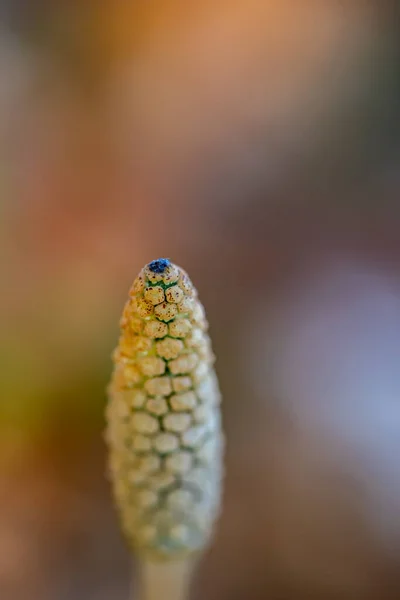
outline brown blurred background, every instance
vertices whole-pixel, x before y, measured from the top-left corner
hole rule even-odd
[[[111,351],[116,342],[119,316],[132,279],[145,262],[166,255],[189,271],[208,312],[224,398],[224,418],[228,441],[225,504],[214,547],[205,558],[193,588],[193,597],[214,600],[388,600],[400,597],[400,234],[400,31],[398,2],[379,0],[309,0],[133,1],[1,0],[0,7],[0,262],[1,267],[0,330],[0,600],[124,600],[128,594],[130,558],[120,536],[104,475],[103,414]]]

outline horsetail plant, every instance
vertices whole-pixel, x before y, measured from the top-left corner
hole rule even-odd
[[[166,259],[157,259],[145,266],[133,283],[120,323],[121,333],[118,346],[113,355],[114,369],[109,390],[106,437],[109,448],[109,472],[123,533],[142,566],[144,596],[149,600],[180,600],[185,597],[193,559],[209,544],[220,505],[223,441],[220,418],[220,392],[213,366],[214,360],[204,310],[187,273]]]

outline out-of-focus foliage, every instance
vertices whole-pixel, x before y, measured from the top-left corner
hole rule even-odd
[[[228,442],[228,480],[221,532],[199,588],[202,597],[377,599],[398,598],[398,476],[393,456],[397,456],[397,359],[399,235],[399,34],[394,3],[373,1],[257,0],[118,2],[99,0],[84,2],[2,2],[0,6],[0,394],[1,472],[0,517],[0,599],[26,598],[27,584],[34,599],[88,597],[96,587],[114,598],[125,596],[120,549],[104,482],[100,441],[106,386],[111,370],[110,352],[117,342],[119,314],[134,273],[153,257],[168,256],[190,272],[206,307],[218,361]],[[36,439],[51,438],[43,448]],[[29,447],[17,453],[21,440]]]

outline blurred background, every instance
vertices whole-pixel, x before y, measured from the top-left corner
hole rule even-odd
[[[205,557],[193,588],[193,599],[224,600],[388,600],[400,597],[400,127],[400,4],[395,0],[221,0],[217,2],[88,0],[1,0],[0,5],[0,357],[0,600],[124,600],[128,595],[130,559],[118,529],[105,476],[105,450],[102,438],[105,389],[111,370],[110,354],[117,341],[119,317],[132,280],[143,264],[166,255],[189,271],[207,309],[224,399],[223,411],[228,443],[224,509],[213,548]]]

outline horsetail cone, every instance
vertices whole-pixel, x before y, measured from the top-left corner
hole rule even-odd
[[[109,470],[123,531],[129,543],[141,556],[151,559],[178,559],[202,550],[209,542],[220,503],[223,440],[220,421],[220,394],[213,366],[214,360],[203,308],[197,297],[197,293],[186,273],[167,259],[158,259],[144,267],[134,282],[121,321],[121,335],[114,356],[114,369],[110,386],[107,413],[107,440],[109,447]]]

